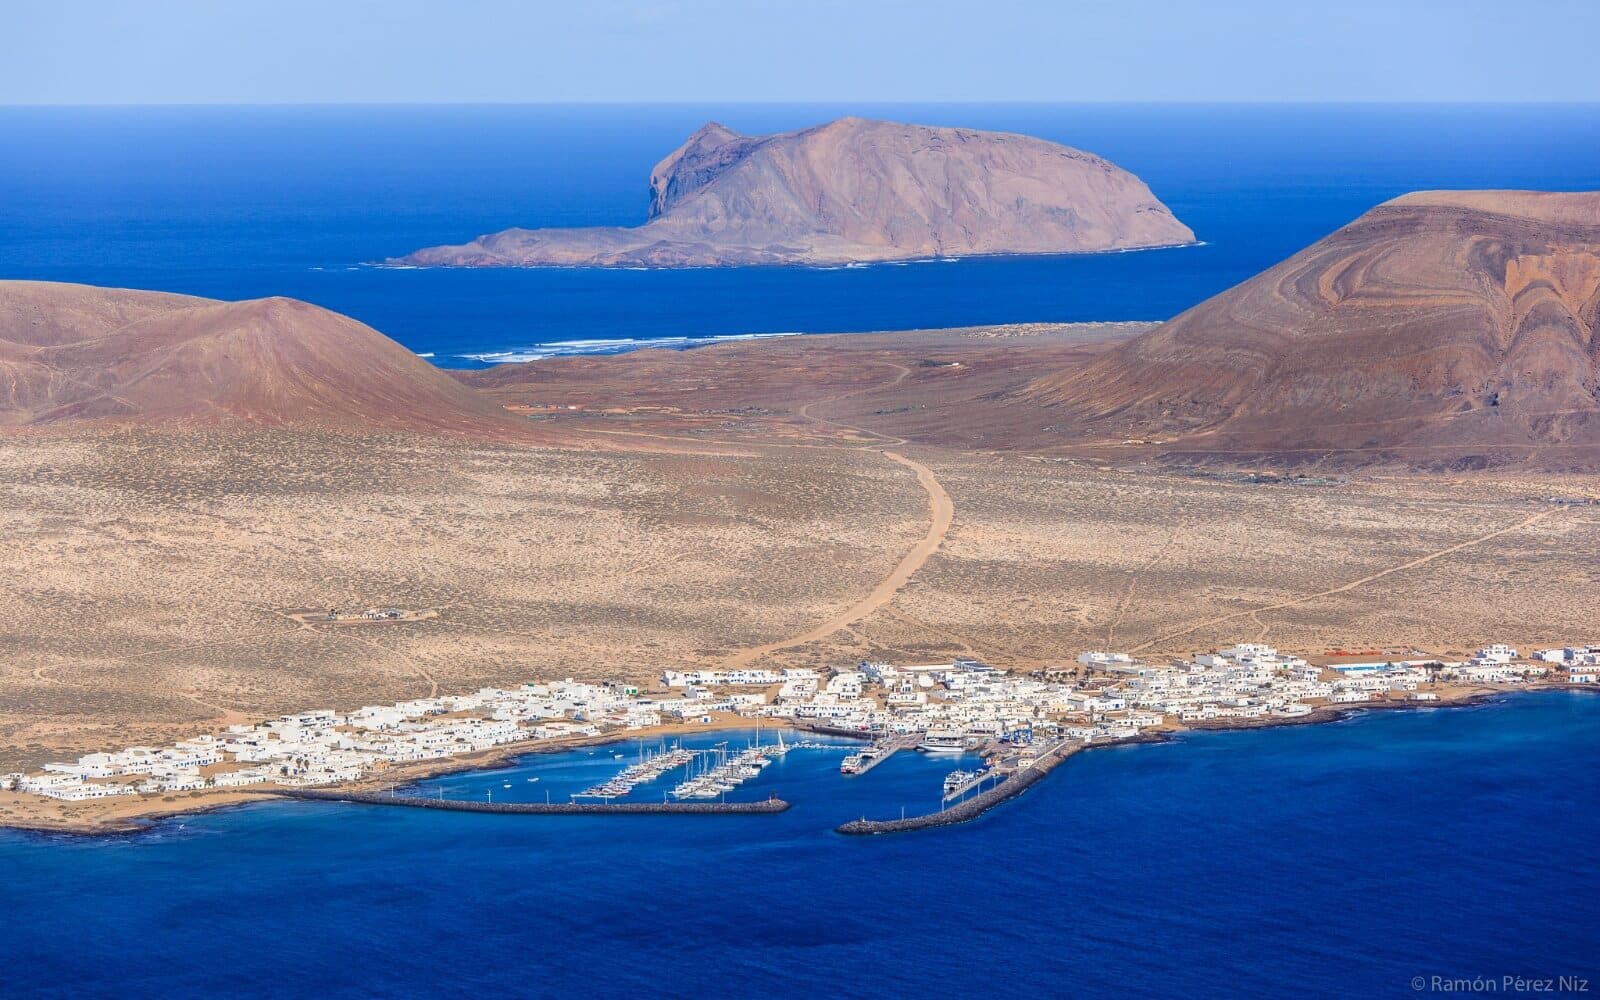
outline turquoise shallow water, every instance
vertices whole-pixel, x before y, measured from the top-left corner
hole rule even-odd
[[[273,803],[173,821],[133,838],[81,839],[0,833],[6,995],[369,995],[986,996],[1400,995],[1419,976],[1581,975],[1600,981],[1600,878],[1592,862],[1600,805],[1600,697],[1558,691],[1461,709],[1376,713],[1329,725],[1186,736],[1170,744],[1103,749],[1077,756],[1019,799],[967,826],[900,837],[854,840],[830,832],[840,820],[929,807],[951,762],[904,754],[859,779],[840,777],[837,751],[799,751],[765,772],[748,794],[777,790],[796,805],[782,816],[613,818],[492,816],[312,803]],[[531,757],[509,770],[452,776],[423,787],[476,798],[511,783],[527,799],[579,786],[625,762],[580,751]]]

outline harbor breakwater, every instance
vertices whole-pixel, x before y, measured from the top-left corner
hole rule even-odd
[[[866,836],[907,832],[955,825],[971,821],[999,805],[1019,795],[1040,781],[1064,761],[1080,751],[1104,747],[1166,742],[1169,736],[1152,733],[1114,742],[1092,743],[1064,743],[1039,757],[1030,767],[1012,773],[987,790],[948,808],[932,813],[892,820],[869,820],[864,817],[845,823],[835,829],[837,833],[855,836]]]
[[[791,806],[787,801],[775,797],[753,802],[616,802],[594,803],[499,803],[402,795],[386,792],[360,792],[310,789],[283,789],[267,792],[275,796],[298,799],[465,812],[546,815],[751,815],[782,813]]]
[[[1014,772],[989,789],[948,808],[932,813],[892,820],[871,820],[864,818],[848,822],[836,828],[837,833],[848,835],[878,835],[944,827],[967,822],[1025,791],[1079,749],[1082,745],[1063,745],[1040,757],[1031,767]]]

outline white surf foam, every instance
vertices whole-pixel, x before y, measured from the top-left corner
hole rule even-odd
[[[685,349],[712,344],[734,341],[769,339],[801,335],[797,333],[786,332],[688,337],[590,339],[557,341],[501,350],[457,354],[458,358],[489,364],[522,363],[563,356],[616,354],[638,349],[653,348]]]

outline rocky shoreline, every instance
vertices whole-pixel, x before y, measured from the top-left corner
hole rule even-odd
[[[649,218],[638,227],[507,229],[459,245],[429,247],[383,263],[389,266],[508,267],[550,266],[667,268],[769,265],[837,266],[993,255],[1107,252],[1194,245],[1196,235],[1134,175],[1103,158],[1046,140],[1014,134],[850,118],[771,136],[742,136],[714,121],[699,129],[651,171]]]

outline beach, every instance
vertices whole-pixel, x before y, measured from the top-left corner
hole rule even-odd
[[[0,827],[87,836],[136,833],[163,819],[280,798],[274,791],[209,789],[171,795],[62,803],[29,794],[0,790]],[[726,717],[710,723],[690,722],[597,736],[522,742],[444,759],[397,764],[341,786],[341,790],[360,793],[390,792],[433,777],[464,772],[491,771],[519,757],[643,740],[651,742],[750,727],[750,721]]]

